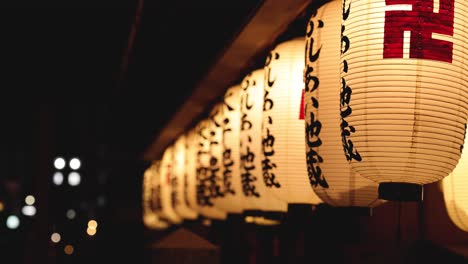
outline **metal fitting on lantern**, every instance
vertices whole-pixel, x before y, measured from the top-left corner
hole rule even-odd
[[[417,184],[407,183],[391,182],[379,183],[378,191],[379,199],[394,201],[423,201],[423,185]]]

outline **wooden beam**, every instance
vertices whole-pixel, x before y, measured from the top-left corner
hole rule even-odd
[[[242,74],[246,74],[251,68],[252,61],[256,59],[259,54],[263,54],[265,50],[269,49],[277,37],[281,35],[287,28],[305,9],[314,0],[265,0],[238,35],[224,51],[207,74],[198,84],[193,90],[194,91],[175,113],[164,127],[158,134],[143,155],[143,159],[147,161],[158,160],[162,155],[164,150],[192,125],[193,121],[199,119],[208,106],[212,105],[214,101],[223,96],[226,90],[237,81]]]

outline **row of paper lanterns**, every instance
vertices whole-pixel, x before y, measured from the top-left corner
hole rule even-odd
[[[208,114],[165,149],[163,156],[144,172],[144,220],[148,227],[162,228],[201,216],[212,219],[224,219],[231,213],[251,215],[259,219],[265,219],[259,213],[285,213],[289,204],[317,204],[324,203],[340,207],[374,207],[388,200],[422,200],[423,185],[444,179],[442,186],[449,215],[460,228],[468,231],[468,174],[466,157],[462,155],[468,112],[468,65],[467,60],[468,36],[467,19],[468,4],[463,0],[442,1],[434,7],[432,1],[406,6],[386,4],[385,0],[333,0],[318,8],[304,30],[305,36],[281,42],[267,56],[264,68],[256,69],[247,74],[241,82],[228,88],[223,101],[215,104]]]

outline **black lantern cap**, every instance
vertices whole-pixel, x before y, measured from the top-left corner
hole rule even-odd
[[[378,198],[380,199],[392,201],[422,201],[423,197],[423,185],[410,183],[388,182],[384,183],[380,183],[378,189]]]

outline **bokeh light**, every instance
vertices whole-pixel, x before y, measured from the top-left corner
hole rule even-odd
[[[10,229],[15,229],[19,227],[20,223],[20,222],[19,218],[15,215],[9,215],[6,221],[6,226]]]
[[[28,205],[33,205],[35,202],[35,197],[31,195],[29,195],[25,197],[25,203]]]
[[[61,235],[59,233],[55,232],[51,235],[51,241],[55,243],[56,243],[60,242],[61,238]]]
[[[93,220],[89,220],[88,223],[88,227],[94,229],[98,228],[96,227],[98,226],[97,221],[92,219]]]
[[[53,183],[56,185],[61,185],[63,183],[64,177],[62,173],[60,172],[55,172],[53,176]]]
[[[66,216],[67,218],[71,220],[75,218],[76,217],[76,213],[75,210],[71,209],[69,209],[68,211],[67,209]]]
[[[63,169],[64,168],[66,164],[65,160],[61,157],[57,157],[54,161],[54,167],[59,170]]]
[[[68,184],[71,186],[75,186],[79,185],[81,181],[81,177],[79,173],[77,172],[70,172],[68,176]]]
[[[65,254],[69,255],[73,254],[74,251],[74,247],[71,245],[66,245],[64,248],[64,250]]]
[[[86,232],[88,232],[86,233],[90,236],[94,236],[96,234],[97,230],[98,229],[94,228],[88,227]]]
[[[72,158],[69,163],[70,168],[74,170],[78,170],[81,166],[81,161],[77,158]]]
[[[35,206],[31,205],[26,205],[22,207],[22,211],[23,215],[28,216],[32,216],[36,215],[37,210]]]

